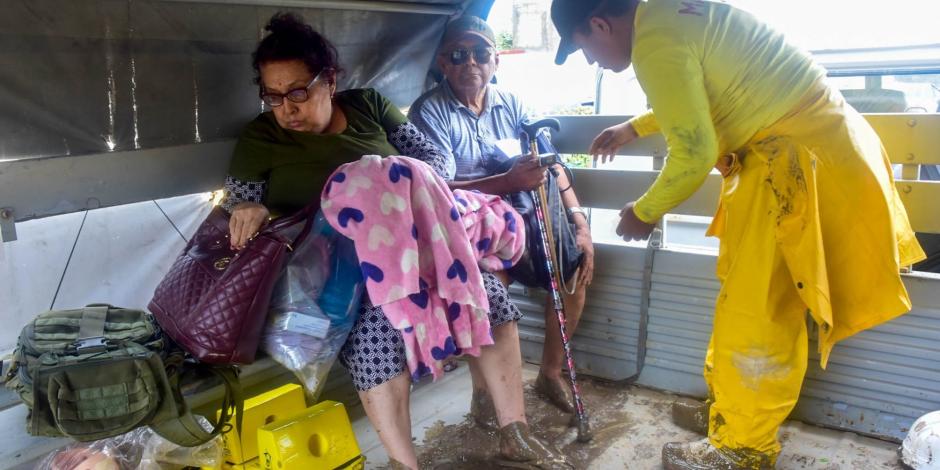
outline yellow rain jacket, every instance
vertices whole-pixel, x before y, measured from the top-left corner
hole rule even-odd
[[[653,0],[639,3],[631,60],[653,111],[630,120],[640,137],[662,131],[670,148],[663,171],[633,208],[640,219],[652,224],[698,189],[721,155],[735,154],[733,169],[724,179],[721,200],[709,234],[722,238],[716,272],[723,285],[716,305],[715,326],[705,371],[714,400],[710,435],[715,446],[756,451],[774,456],[779,450],[775,432],[796,402],[805,370],[806,354],[805,311],[819,324],[819,347],[824,368],[834,343],[908,311],[911,305],[898,270],[923,258],[895,188],[886,153],[873,129],[825,81],[825,72],[807,54],[788,44],[781,35],[749,14],[722,3],[693,0]]]

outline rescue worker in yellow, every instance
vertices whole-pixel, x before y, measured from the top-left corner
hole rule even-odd
[[[563,63],[568,55],[580,48],[589,62],[619,73],[632,63],[652,110],[601,132],[592,143],[591,153],[605,161],[621,146],[637,138],[661,131],[670,151],[660,175],[642,197],[625,205],[617,231],[625,240],[646,239],[660,218],[696,191],[714,166],[723,174],[723,190],[709,233],[721,240],[716,272],[721,284],[704,374],[710,391],[708,438],[692,443],[669,443],[662,449],[665,469],[717,469],[772,468],[780,452],[777,431],[797,401],[807,365],[807,313],[818,327],[820,362],[825,367],[834,343],[907,312],[912,307],[898,270],[923,258],[895,188],[886,153],[872,127],[826,82],[824,70],[777,32],[749,14],[724,3],[696,0],[553,0],[550,14],[561,39],[555,63]]]

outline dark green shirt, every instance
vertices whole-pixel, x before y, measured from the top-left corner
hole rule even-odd
[[[373,89],[353,89],[337,93],[334,100],[346,116],[347,128],[339,134],[315,134],[285,129],[278,125],[272,112],[262,113],[244,128],[237,143],[229,171],[229,175],[243,182],[266,182],[266,191],[262,202],[274,214],[286,214],[296,211],[317,198],[331,173],[342,164],[357,160],[363,155],[374,154],[382,156],[395,155],[400,152],[388,141],[388,135],[407,122],[405,116],[387,99]]]

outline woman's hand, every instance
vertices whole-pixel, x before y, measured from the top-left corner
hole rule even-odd
[[[632,125],[628,121],[620,124],[610,127],[602,131],[593,141],[588,152],[594,157],[595,164],[599,157],[602,164],[612,160],[618,149],[624,145],[634,140],[639,137]]]
[[[583,256],[578,276],[578,283],[585,287],[589,286],[593,280],[594,262],[594,251],[592,239],[590,232],[590,226],[585,223],[577,225],[576,234],[576,244],[582,250]]]
[[[235,206],[232,211],[229,223],[231,248],[234,250],[240,250],[244,248],[248,241],[256,235],[263,225],[267,223],[270,214],[267,208],[263,204],[252,202],[242,202]]]
[[[639,219],[634,212],[635,201],[627,203],[620,213],[621,219],[616,230],[616,234],[621,237],[624,241],[639,240],[644,240],[648,238],[655,227],[655,224],[649,224]]]

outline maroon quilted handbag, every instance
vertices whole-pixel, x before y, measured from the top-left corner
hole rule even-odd
[[[267,313],[273,287],[282,270],[289,250],[303,239],[309,231],[317,206],[311,205],[293,215],[276,220],[264,228],[240,252],[230,249],[228,212],[216,206],[199,228],[156,289],[148,307],[165,332],[184,349],[202,362],[217,364],[249,364],[254,359]],[[300,222],[307,222],[294,240],[287,238],[285,232]]]

